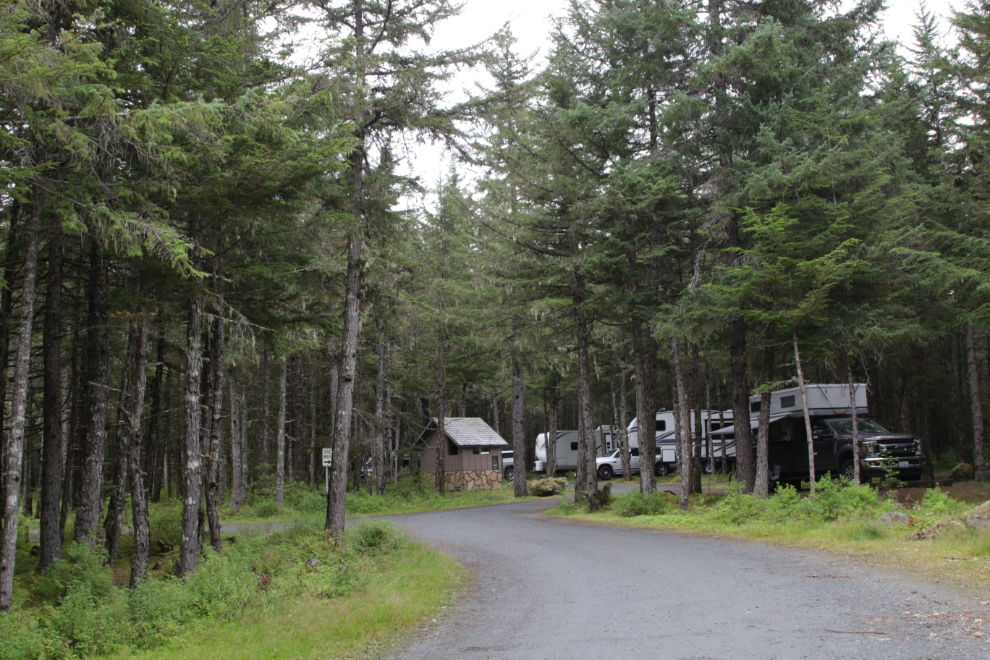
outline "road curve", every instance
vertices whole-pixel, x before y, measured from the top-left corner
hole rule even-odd
[[[938,659],[990,658],[990,607],[979,604],[990,596],[956,593],[945,587],[917,582],[834,555],[667,532],[603,527],[557,520],[538,514],[548,503],[532,502],[392,517],[401,530],[454,556],[477,576],[472,593],[436,626],[427,627],[413,643],[391,657],[403,660],[561,660],[645,658],[745,660],[785,660],[801,658]]]

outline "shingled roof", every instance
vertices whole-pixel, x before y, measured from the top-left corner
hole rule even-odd
[[[445,432],[454,444],[460,447],[507,447],[508,443],[480,418],[470,418],[446,417],[445,422]],[[424,436],[437,428],[437,418],[432,418],[431,427],[424,432]]]

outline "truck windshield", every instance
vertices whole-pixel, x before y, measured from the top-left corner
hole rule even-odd
[[[887,429],[869,419],[861,418],[857,420],[858,424],[858,429],[860,433],[875,434],[881,434],[888,433]],[[838,435],[851,435],[853,431],[852,420],[851,419],[831,420],[828,423]]]

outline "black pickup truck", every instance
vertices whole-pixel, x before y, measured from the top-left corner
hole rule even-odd
[[[919,440],[914,435],[891,432],[868,418],[858,418],[859,448],[853,448],[852,419],[848,416],[838,417],[811,417],[815,457],[816,479],[828,473],[853,479],[855,454],[860,461],[861,479],[886,476],[888,472],[902,481],[920,480],[925,463]],[[806,429],[803,417],[787,417],[771,424],[768,444],[771,478],[780,483],[796,485],[809,478],[809,462]]]

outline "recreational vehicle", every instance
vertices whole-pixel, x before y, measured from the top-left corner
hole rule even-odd
[[[577,469],[579,440],[578,431],[574,430],[558,430],[556,446],[556,470],[561,471],[573,471]],[[539,473],[546,472],[547,466],[546,441],[546,433],[541,433],[536,437],[535,448],[535,457],[534,472]],[[612,447],[611,433],[601,427],[595,430],[596,446],[596,456],[600,455],[605,447]]]
[[[816,478],[829,473],[853,479],[856,459],[860,461],[861,475],[864,479],[892,475],[903,481],[920,479],[925,463],[919,439],[910,434],[892,432],[862,415],[868,414],[866,384],[855,384],[853,398],[848,384],[808,384],[806,388],[814,449]],[[769,474],[772,480],[797,485],[810,477],[809,454],[803,404],[800,389],[795,387],[771,393],[768,441]],[[761,404],[761,396],[750,397],[750,429],[757,429]],[[859,448],[853,446],[852,415],[854,406],[858,417]],[[732,434],[735,428],[731,426],[713,431],[713,435]]]

